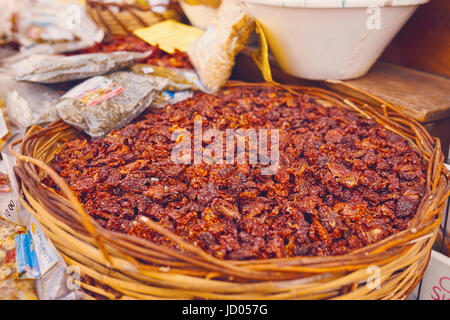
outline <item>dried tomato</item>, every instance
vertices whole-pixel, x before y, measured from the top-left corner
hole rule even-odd
[[[165,67],[193,69],[188,56],[186,53],[178,50],[171,54],[162,50],[157,46],[151,45],[136,36],[132,35],[121,36],[117,35],[110,35],[99,43],[97,43],[90,47],[84,49],[69,53],[69,55],[88,53],[108,52],[121,51],[152,52],[149,57],[139,62],[151,65],[155,65]]]
[[[138,236],[160,244],[173,247],[172,243],[138,222],[139,216],[146,216],[216,257],[226,259],[260,259],[295,256],[340,255],[381,240],[407,227],[407,223],[414,215],[425,192],[426,164],[405,139],[372,120],[363,118],[343,108],[322,106],[306,95],[297,96],[272,88],[239,87],[223,89],[214,96],[198,92],[191,98],[160,110],[151,109],[132,123],[100,140],[90,140],[86,135],[68,142],[66,148],[57,154],[51,165],[69,184],[88,213],[107,229]],[[261,175],[262,163],[228,164],[173,164],[170,154],[177,143],[171,136],[174,128],[183,128],[193,133],[195,119],[202,119],[203,130],[213,128],[223,131],[230,128],[278,129],[280,158],[278,171],[273,175]]]

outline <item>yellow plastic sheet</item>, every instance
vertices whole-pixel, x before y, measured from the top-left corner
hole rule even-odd
[[[190,5],[203,5],[212,7],[216,8],[220,6],[221,2],[221,0],[180,0]]]
[[[141,28],[134,31],[134,34],[148,43],[152,45],[158,45],[163,50],[169,53],[174,53],[176,48],[181,51],[186,51],[190,43],[203,35],[204,31],[201,29],[178,22],[174,20],[165,20],[165,21],[158,23],[146,28]]]
[[[266,82],[275,83],[272,77],[270,65],[269,60],[269,54],[268,49],[269,51],[267,40],[261,25],[258,21],[255,21],[255,31],[259,36],[259,46],[258,50],[253,53],[252,57],[255,63],[262,73],[263,77]]]

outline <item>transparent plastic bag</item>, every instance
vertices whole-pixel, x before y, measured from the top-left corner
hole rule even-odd
[[[2,32],[6,40],[14,41],[20,45],[20,51],[12,55],[0,57],[3,66],[7,66],[14,63],[36,54],[57,54],[74,51],[89,47],[103,40],[104,35],[104,31],[98,27],[88,14],[84,5],[80,5],[76,0],[61,2],[63,1],[31,0],[0,0],[0,42],[2,39]]]
[[[217,20],[209,24],[205,33],[198,39],[189,45],[187,53],[202,82],[209,91],[216,92],[226,83],[230,76],[234,63],[235,56],[244,49],[254,28],[254,19],[247,14],[240,3],[234,0],[223,0],[219,8],[217,15]]]
[[[157,96],[154,100],[151,105],[151,107],[156,108],[162,108],[169,104],[174,104],[176,103],[192,97],[193,95],[193,90],[173,91],[166,90],[157,95]]]
[[[60,117],[66,122],[85,131],[89,135],[94,138],[99,138],[104,136],[113,130],[120,128],[131,121],[149,107],[154,98],[160,93],[167,84],[168,79],[158,78],[150,78],[134,74],[132,71],[119,71],[103,76],[99,76],[89,79],[72,89],[61,97],[60,101],[56,105],[56,109]]]
[[[9,77],[0,75],[0,94],[5,105],[8,117],[12,124],[18,128],[25,130],[32,125],[55,120],[58,114],[51,112],[51,107],[61,97],[62,93],[47,85],[29,83],[16,81]]]
[[[92,53],[69,56],[53,55],[34,55],[27,58],[12,65],[10,68],[18,81],[27,81],[45,83],[55,83],[88,78],[93,76],[102,75],[112,71],[127,67],[139,60],[143,59],[149,56],[150,52],[136,52],[119,51],[108,53]]]
[[[154,77],[167,78],[168,82],[164,90],[173,91],[196,90],[200,90],[209,93],[208,89],[204,86],[199,77],[197,73],[193,70],[178,68],[170,68],[159,66],[150,65],[144,64],[136,64],[131,66],[131,70],[136,74],[143,75],[149,77]]]
[[[17,11],[14,0],[2,0],[0,3],[0,41],[8,41],[12,40],[13,34],[13,16]]]
[[[33,240],[31,243],[20,242],[14,241],[22,244],[21,251],[34,251],[39,264],[39,278],[35,280],[29,279],[23,279],[24,274],[18,274],[12,270],[14,274],[8,278],[8,282],[3,282],[0,275],[0,299],[4,297],[8,299],[36,299],[53,300],[70,299],[74,300],[82,298],[82,293],[80,287],[72,280],[80,280],[80,271],[69,267],[68,267],[64,260],[51,241],[45,234],[31,213],[24,209],[18,199],[18,183],[13,168],[16,164],[16,158],[8,152],[1,152],[0,171],[6,173],[12,186],[12,191],[8,193],[0,193],[2,196],[0,203],[1,211],[4,215],[0,215],[0,233],[5,225],[13,226],[23,234],[28,232]],[[32,261],[20,259],[16,259],[12,267],[17,270],[19,266],[27,265]],[[2,248],[0,234],[0,250]],[[5,215],[8,211],[12,215]]]
[[[22,46],[26,47],[37,46],[44,44],[79,43],[83,43],[85,47],[89,46],[103,39],[104,33],[87,14],[86,7],[74,1],[69,1],[65,2],[59,1],[25,0],[18,0],[19,4],[22,8],[17,15],[17,31],[15,36]]]

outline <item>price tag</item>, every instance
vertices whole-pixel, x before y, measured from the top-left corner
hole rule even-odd
[[[3,218],[16,224],[20,224],[18,200],[17,199],[15,186],[16,188],[15,180],[11,182],[11,174],[8,169],[10,159],[8,157],[5,153],[2,153],[3,161],[0,162],[0,171],[7,174],[9,178],[9,182],[11,185],[13,190],[10,192],[0,192],[0,213]]]

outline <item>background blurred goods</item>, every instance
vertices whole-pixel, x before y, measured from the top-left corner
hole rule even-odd
[[[135,1],[133,0],[129,1],[119,0],[115,1],[97,0],[87,0],[87,11],[92,18],[107,34],[120,35],[128,35],[137,29],[147,27],[167,19],[182,20],[182,13],[178,3],[172,0]]]
[[[93,45],[97,42],[103,41],[104,33],[91,19],[87,14],[85,6],[75,1],[68,1],[64,2],[58,1],[30,0],[17,0],[9,7],[7,6],[10,0],[5,0],[6,2],[1,1],[0,6],[0,17],[5,23],[0,28],[8,28],[12,27],[10,35],[8,40],[11,48],[16,49],[15,53],[0,54],[3,65],[8,65],[35,54],[57,54],[65,52],[77,50]],[[0,45],[2,35],[0,30]]]
[[[268,40],[270,48],[281,68],[290,75],[313,80],[340,79],[349,79],[363,76],[375,62],[392,39],[415,11],[419,5],[430,0],[405,0],[386,3],[384,0],[349,0],[345,1],[311,0],[290,2],[281,0],[244,0],[248,10],[262,25]]]
[[[417,11],[397,35],[382,55],[381,59],[404,66],[448,77],[450,77],[450,1],[446,0],[433,0],[419,7]]]
[[[0,44],[7,42],[12,40],[13,26],[13,18],[17,10],[17,6],[14,5],[15,1],[11,0],[2,0],[0,3]]]
[[[10,66],[11,73],[15,75],[15,79],[19,81],[26,81],[42,83],[56,83],[75,80],[84,79],[94,76],[103,74],[123,68],[125,68],[149,56],[152,52],[139,52],[118,51],[112,52],[89,53],[69,56],[55,55],[33,55]]]
[[[79,47],[90,45],[103,39],[103,33],[88,16],[84,6],[75,2],[46,1],[30,0],[20,0],[17,5],[20,9],[17,15],[17,32],[15,37],[20,44],[26,48],[40,44],[53,44],[70,43],[74,48],[68,50],[76,50],[75,44]]]
[[[12,134],[22,136],[26,133],[26,129],[31,125],[43,122],[55,120],[56,114],[52,115],[50,111],[50,106],[56,102],[61,95],[61,93],[47,85],[35,84],[15,81],[14,79],[5,75],[0,75],[0,82],[2,85],[0,88],[0,98],[5,105],[8,118],[12,126]]]

